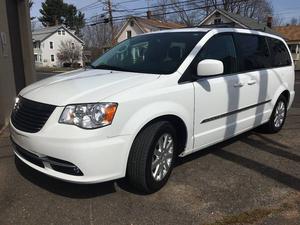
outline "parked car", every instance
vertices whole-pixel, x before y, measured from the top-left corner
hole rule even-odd
[[[18,96],[11,117],[11,136],[16,156],[33,168],[48,175],[70,182],[81,183],[96,183],[126,177],[133,186],[145,192],[150,193],[158,190],[165,185],[171,173],[175,160],[259,126],[266,131],[272,133],[278,132],[284,124],[287,111],[294,100],[294,67],[291,56],[286,44],[282,38],[262,32],[244,29],[222,28],[194,28],[164,31],[133,37],[117,45],[91,64],[91,68],[58,75],[35,83],[23,89]]]

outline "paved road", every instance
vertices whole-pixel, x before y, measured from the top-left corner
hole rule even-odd
[[[93,185],[78,185],[66,183],[50,178],[31,169],[14,158],[7,131],[0,136],[0,224],[101,224],[176,224],[231,225],[239,224],[280,225],[299,225],[300,216],[300,96],[297,93],[296,101],[288,116],[284,129],[279,134],[267,135],[252,131],[188,157],[180,161],[174,171],[166,187],[157,193],[150,195],[141,195],[130,188],[124,180]],[[300,83],[296,83],[296,90],[300,91]]]

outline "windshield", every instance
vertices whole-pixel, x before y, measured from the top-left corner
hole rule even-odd
[[[91,67],[97,69],[104,69],[135,72],[141,73],[170,74],[176,71],[181,64],[191,51],[204,35],[204,32],[170,32],[166,33],[160,33],[137,36],[126,40],[122,42],[107,52],[91,64]]]

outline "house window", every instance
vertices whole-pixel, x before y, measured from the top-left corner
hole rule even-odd
[[[61,30],[58,30],[58,35],[61,35]]]
[[[72,49],[75,49],[75,45],[76,44],[72,43]]]
[[[53,42],[50,42],[50,49],[53,49]]]
[[[36,54],[34,54],[34,59],[36,63],[38,60],[38,55]]]
[[[40,46],[40,42],[34,42],[34,48],[38,48],[39,50]]]
[[[62,35],[65,35],[65,30],[62,30]]]
[[[127,31],[127,38],[131,38],[132,36],[132,32],[131,31]]]
[[[216,18],[218,19],[214,19],[214,24],[221,24],[222,22],[220,18]]]
[[[291,52],[292,53],[298,53],[297,50],[297,44],[292,44],[288,45],[289,48]]]
[[[51,55],[51,61],[54,62],[55,60],[54,59],[54,55]]]

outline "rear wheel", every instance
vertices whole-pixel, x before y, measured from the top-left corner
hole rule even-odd
[[[155,192],[164,186],[168,179],[173,168],[177,147],[176,132],[173,126],[168,121],[158,121],[148,126],[139,133],[135,139],[130,152],[127,169],[127,177],[132,185],[141,191],[148,193]]]
[[[278,99],[276,103],[272,113],[269,121],[261,127],[264,132],[271,133],[275,133],[281,130],[284,124],[286,118],[287,110],[287,101],[286,99],[282,94]]]

